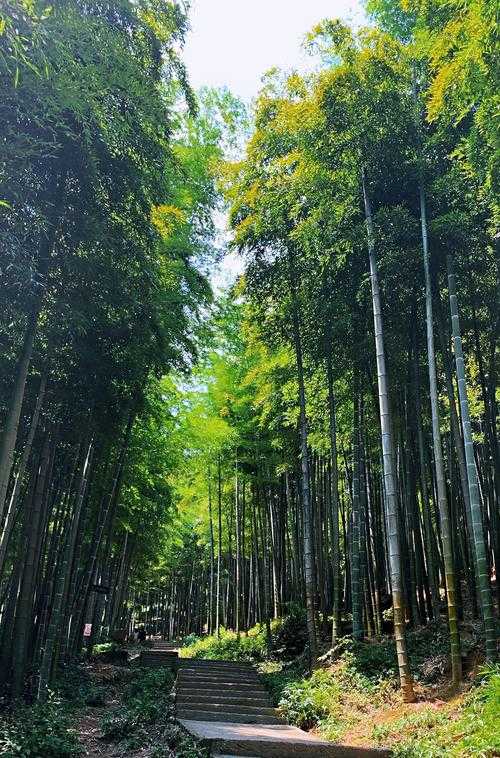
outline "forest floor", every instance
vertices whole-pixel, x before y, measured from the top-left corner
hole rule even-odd
[[[146,669],[107,662],[102,664],[98,659],[69,668],[60,678],[48,703],[20,706],[11,711],[0,712],[0,755],[10,758],[124,758],[204,758],[205,754],[175,721],[172,691],[174,680],[169,669]]]
[[[94,663],[88,667],[92,685],[83,708],[79,709],[74,724],[77,738],[82,750],[81,755],[91,758],[123,758],[135,756],[139,758],[201,758],[204,754],[176,722],[174,716],[172,691],[173,677],[170,671],[165,669],[149,670]]]

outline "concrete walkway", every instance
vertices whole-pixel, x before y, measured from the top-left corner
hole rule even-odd
[[[243,755],[249,758],[289,758],[301,756],[313,758],[348,758],[376,756],[389,756],[389,751],[342,746],[322,740],[295,727],[285,724],[272,706],[267,692],[261,683],[255,670],[250,664],[221,661],[179,659],[176,689],[176,715],[181,724],[204,746],[209,747],[213,758],[235,758]]]

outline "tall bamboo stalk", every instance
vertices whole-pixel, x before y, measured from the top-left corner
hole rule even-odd
[[[366,222],[372,296],[379,399],[383,466],[384,476],[387,532],[394,619],[394,628],[401,688],[405,702],[413,702],[415,698],[406,647],[402,584],[402,573],[400,547],[397,494],[394,467],[394,450],[391,414],[389,400],[389,387],[386,366],[380,291],[375,250],[375,240],[370,201],[366,185],[365,173],[363,169],[362,176],[362,184]]]
[[[466,382],[465,367],[460,326],[456,285],[452,258],[448,255],[447,260],[449,295],[453,340],[464,444],[467,469],[470,502],[479,588],[479,594],[484,626],[486,645],[486,656],[489,661],[495,661],[497,657],[497,623],[494,613],[483,526],[483,521],[476,465],[474,455],[474,449]]]
[[[341,631],[340,626],[340,555],[339,532],[339,506],[338,483],[337,442],[335,396],[334,392],[332,363],[329,355],[327,361],[328,396],[329,416],[330,452],[331,467],[330,482],[331,517],[332,545],[333,600],[332,617],[332,647],[336,644]]]
[[[432,293],[429,258],[426,200],[422,173],[420,169],[419,180],[419,193],[422,245],[425,281],[426,325],[429,381],[431,408],[433,444],[440,524],[445,572],[446,595],[448,611],[448,622],[450,635],[452,680],[455,685],[459,684],[462,674],[460,643],[457,615],[455,587],[456,583],[450,517],[446,486],[440,425],[433,319]]]

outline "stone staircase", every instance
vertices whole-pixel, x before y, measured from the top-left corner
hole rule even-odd
[[[181,724],[205,747],[209,748],[212,758],[298,758],[361,758],[389,756],[389,751],[339,745],[322,740],[295,727],[283,723],[270,702],[268,693],[260,682],[256,671],[250,664],[221,661],[179,659],[176,687],[176,715]]]
[[[260,682],[257,674],[251,665],[216,661],[192,661],[179,659],[176,689],[176,702],[177,716],[182,719],[201,721],[209,721],[254,724],[282,724],[271,704],[266,690]]]
[[[137,657],[135,662],[142,667],[148,667],[155,668],[166,667],[175,670],[177,666],[178,656],[178,646],[174,643],[158,640],[154,640],[153,647],[143,649]]]

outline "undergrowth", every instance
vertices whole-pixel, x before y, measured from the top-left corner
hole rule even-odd
[[[60,675],[49,702],[30,706],[17,704],[8,712],[0,716],[0,755],[10,758],[74,758],[87,754],[86,747],[78,738],[78,719],[90,711],[100,714],[100,733],[103,755],[108,754],[104,743],[110,743],[111,754],[131,756],[146,753],[152,758],[204,758],[205,752],[174,721],[172,693],[173,675],[169,669],[136,669],[109,665],[96,667],[71,666]],[[109,703],[118,699],[120,705],[110,708]]]
[[[219,638],[215,635],[195,639],[193,634],[187,640],[191,643],[180,649],[180,657],[212,659],[217,660],[251,661],[255,662],[264,660],[267,650],[266,645],[265,628],[255,627],[249,631],[247,635],[241,635],[238,639],[237,633],[221,628]]]
[[[205,754],[191,738],[179,727],[174,723],[172,691],[174,680],[172,672],[164,667],[159,669],[136,669],[136,674],[123,693],[121,705],[103,715],[100,725],[103,738],[109,741],[120,742],[129,754],[136,750],[140,751],[147,747],[151,749],[151,758],[170,758],[174,755],[178,758],[202,758]]]
[[[203,658],[207,659],[261,662],[267,659],[272,658],[283,660],[292,660],[302,653],[306,645],[307,635],[305,611],[295,603],[290,603],[287,614],[284,618],[273,620],[270,625],[270,635],[269,639],[265,625],[257,624],[246,633],[238,635],[234,632],[221,628],[219,636],[215,635],[201,637],[191,634],[183,640],[180,652],[181,657]]]
[[[174,680],[171,671],[161,668],[156,670],[141,670],[138,674],[137,678],[128,685],[123,696],[123,705],[105,714],[101,721],[101,729],[104,739],[119,739],[129,736],[146,726],[158,721],[169,708],[171,699],[171,692]]]
[[[375,728],[372,735],[376,743],[391,747],[394,755],[403,758],[460,758],[467,756],[478,758],[490,758],[500,754],[500,731],[498,727],[500,720],[500,668],[498,665],[483,669],[476,684],[464,698],[457,712],[452,712],[450,708],[435,710],[430,706],[416,713]]]
[[[12,712],[0,717],[0,755],[10,758],[68,758],[81,754],[82,750],[73,727],[71,712],[67,704],[57,698],[53,697],[47,703],[16,707]]]
[[[345,638],[343,648],[334,664],[326,668],[319,668],[310,675],[304,671],[304,666],[300,664],[274,672],[264,674],[264,678],[281,713],[288,722],[304,729],[316,727],[327,739],[338,740],[346,731],[357,723],[375,708],[391,703],[396,698],[396,683],[392,674],[386,672],[383,666],[376,671],[375,665],[368,675],[360,663],[360,658],[352,651],[358,646]]]

